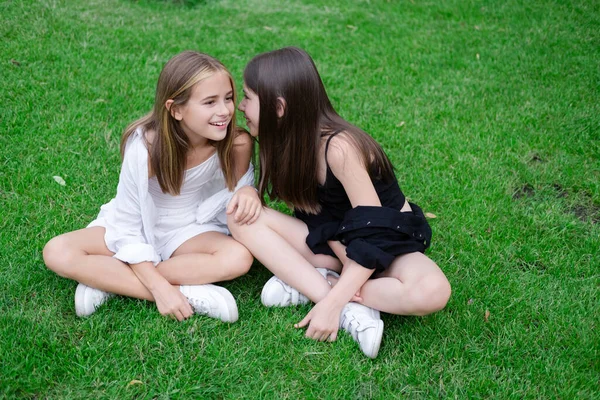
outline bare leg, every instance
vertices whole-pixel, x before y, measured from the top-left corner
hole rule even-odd
[[[141,299],[154,300],[153,296],[141,282],[128,265],[112,257],[113,253],[106,247],[104,239],[105,228],[101,227],[92,227],[64,234],[54,238],[45,246],[43,254],[46,265],[58,275],[75,280],[88,286],[108,292]],[[215,232],[207,232],[190,239],[180,246],[169,260],[159,263],[158,270],[171,284],[201,284],[231,279],[247,272],[252,262],[252,257],[247,249],[228,236]]]
[[[141,299],[154,300],[152,295],[137,277],[128,265],[112,257],[113,253],[106,247],[104,239],[105,228],[101,227],[92,227],[60,235],[50,240],[46,245],[43,251],[43,257],[46,265],[60,276],[72,279],[89,286],[108,292]]]
[[[202,284],[230,280],[245,274],[249,271],[254,258],[244,246],[227,235],[217,232],[206,232],[190,239],[183,243],[173,254],[171,258],[158,264],[157,269],[171,284]]]
[[[325,297],[331,288],[326,280],[315,270],[316,266],[340,271],[341,263],[333,257],[322,255],[315,255],[308,247],[305,242],[308,232],[308,228],[302,221],[271,209],[264,209],[257,221],[250,225],[239,225],[229,217],[228,224],[234,238],[246,246],[255,257],[276,276],[303,294],[316,303]]]
[[[451,288],[447,279],[439,267],[430,259],[422,253],[416,252],[398,256],[387,270],[375,275],[375,278],[367,281],[360,290],[360,294],[363,304],[381,311],[401,315],[426,315],[443,309],[447,303],[451,293]],[[331,247],[342,261],[346,262],[345,248],[340,242],[330,242]],[[331,277],[332,284],[336,284],[336,279]]]
[[[444,274],[436,264],[424,254],[416,252],[398,256],[386,271],[376,275],[376,279],[368,280],[361,289],[361,294],[364,300],[364,304],[388,313],[403,315],[426,315],[443,309],[448,302],[451,292],[451,286]]]

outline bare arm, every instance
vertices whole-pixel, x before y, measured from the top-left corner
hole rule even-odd
[[[237,190],[228,205],[227,210],[227,214],[234,214],[234,221],[239,224],[251,224],[259,218],[262,209],[262,205],[255,189],[251,186],[244,186]],[[250,135],[246,131],[240,130],[234,141],[233,156],[235,160],[235,175],[238,182],[248,170],[252,155],[253,145],[253,141]]]
[[[142,283],[151,293],[154,298],[157,307],[161,315],[173,317],[180,321],[188,318],[193,314],[193,310],[185,296],[180,292],[178,288],[170,284],[158,271],[151,262],[143,262],[136,264],[130,264],[131,269]]]
[[[253,146],[253,142],[251,136],[245,131],[240,129],[233,143],[233,155],[235,162],[235,177],[237,182],[248,170],[249,166],[252,155]]]
[[[333,173],[342,184],[353,207],[362,206],[382,206],[367,170],[357,150],[342,134],[332,139],[327,156],[328,163]],[[365,268],[345,256],[345,246],[338,242],[330,242],[331,247],[342,262],[344,266],[340,279],[327,297],[331,297],[331,301],[342,305],[348,302],[369,278],[374,270]]]
[[[302,327],[310,324],[305,335],[316,340],[328,340],[332,341],[336,339],[339,322],[339,317],[343,308],[354,296],[369,278],[374,270],[365,268],[345,256],[345,248],[340,242],[331,242],[333,249],[344,264],[341,276],[337,283],[325,297],[315,305],[311,311],[295,326]],[[356,149],[344,138],[343,134],[331,140],[327,157],[327,161],[332,171],[342,184],[350,200],[353,207],[361,205],[370,206],[382,206],[366,169],[362,162]]]

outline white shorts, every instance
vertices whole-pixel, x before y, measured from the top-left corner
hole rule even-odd
[[[195,220],[195,216],[194,212],[187,212],[177,209],[158,209],[158,215],[157,222],[153,229],[154,233],[155,249],[163,261],[169,259],[178,248],[189,239],[206,232],[219,232],[229,236],[229,231],[227,226],[216,219],[204,224],[198,224]],[[107,227],[105,216],[101,214],[98,218],[91,222],[88,227],[100,226],[106,229]]]

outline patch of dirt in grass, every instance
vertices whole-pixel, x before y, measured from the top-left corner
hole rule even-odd
[[[600,206],[594,203],[591,195],[585,192],[571,191],[565,188],[560,183],[555,183],[536,188],[528,182],[514,189],[512,196],[513,200],[531,199],[532,201],[539,200],[541,201],[545,198],[548,202],[548,192],[551,187],[550,192],[554,191],[554,194],[549,194],[562,201],[564,199],[572,199],[569,201],[565,201],[564,212],[575,215],[581,222],[589,222],[596,224],[600,223]]]
[[[559,184],[556,183],[552,185],[553,189],[557,192],[557,197],[562,198],[568,197],[568,193],[565,189],[564,191],[563,187]]]
[[[596,224],[600,222],[600,207],[592,204],[590,205],[576,204],[569,209],[569,212],[573,213],[578,219],[584,222],[590,221],[591,223]]]
[[[543,162],[545,161],[539,154],[535,153],[531,155],[530,162]]]
[[[590,222],[593,224],[598,224],[600,221],[600,206],[596,204],[593,200],[592,196],[588,193],[584,191],[581,196],[578,196],[578,201],[568,207],[567,212],[573,214],[580,220],[584,222]]]
[[[528,261],[521,259],[517,259],[517,263],[516,264],[517,268],[523,271],[529,271],[534,272],[532,271],[542,272],[546,271],[547,268],[545,264],[543,264],[540,260]]]
[[[513,193],[512,198],[515,199],[520,199],[526,197],[531,197],[535,194],[535,190],[531,184],[527,183],[526,184],[516,189]]]

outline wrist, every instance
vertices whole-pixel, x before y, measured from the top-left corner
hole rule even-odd
[[[325,303],[323,304],[332,310],[341,312],[342,309],[348,301],[345,301],[341,298],[330,291],[328,295],[324,298],[322,299],[320,303]]]
[[[154,294],[154,293],[159,292],[165,290],[165,288],[173,286],[169,283],[164,278],[162,279],[153,279],[151,280],[145,285],[150,292]]]

